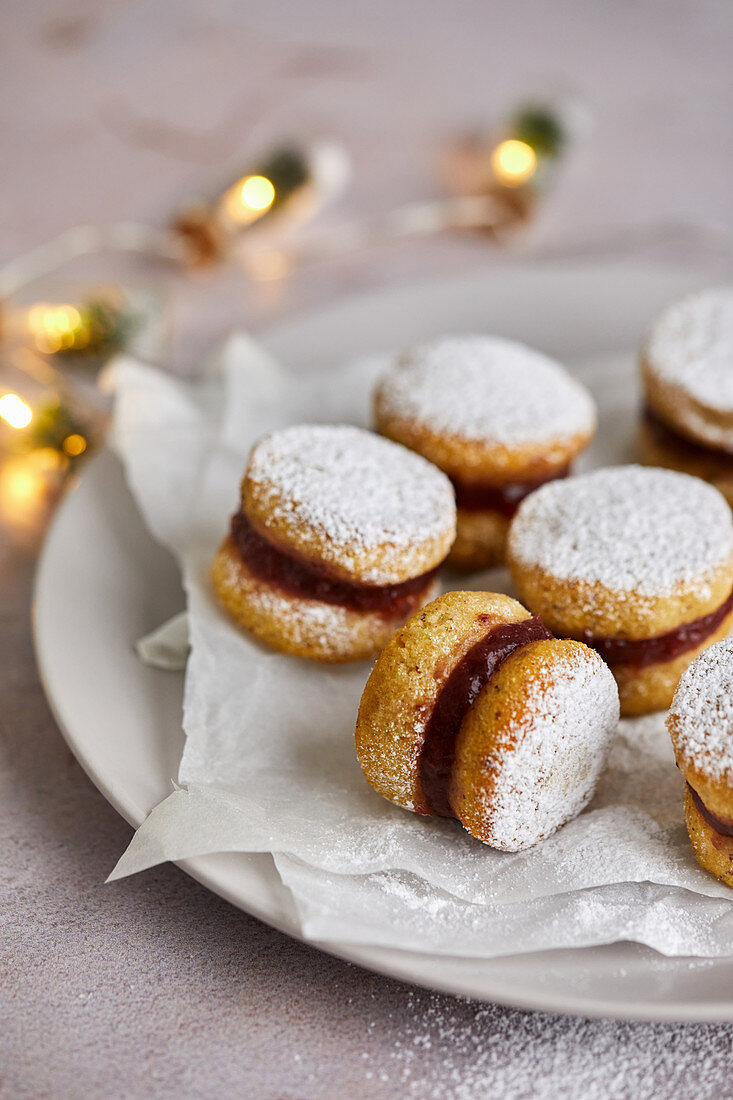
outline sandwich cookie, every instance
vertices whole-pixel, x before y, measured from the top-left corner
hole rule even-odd
[[[695,475],[711,482],[733,503],[733,287],[724,287],[696,293],[670,305],[652,326],[641,353],[641,371],[645,400],[641,429],[642,457],[647,464],[666,467]]]
[[[677,688],[667,720],[677,763],[686,781],[684,801],[685,820],[692,845],[699,863],[728,886],[733,886],[733,639],[727,638],[710,647],[692,663],[683,675]]]
[[[733,622],[733,523],[727,502],[715,488],[696,478],[667,470],[630,466],[600,470],[546,486],[522,503],[509,535],[509,564],[519,596],[558,636],[579,638],[597,650],[609,664],[619,684],[622,714],[639,714],[668,707],[681,673],[702,650],[727,634]]]
[[[588,445],[597,424],[594,405],[587,391],[556,362],[537,351],[510,340],[487,336],[446,337],[407,351],[397,357],[378,383],[375,395],[375,424],[379,432],[423,455],[450,476],[455,489],[458,512],[457,537],[449,559],[461,568],[483,568],[503,562],[507,529],[521,500],[543,483],[567,475],[576,456]]]
[[[619,716],[618,695],[614,678],[598,654],[580,642],[554,640],[540,620],[508,596],[478,592],[450,592],[418,612],[392,638],[377,661],[362,696],[356,729],[356,753],[367,781],[380,794],[403,808],[425,815],[456,818],[473,837],[504,851],[518,851],[534,845],[581,812],[593,795]]]
[[[451,484],[442,473],[419,456],[372,433],[349,426],[296,426],[269,434],[254,445],[241,486],[241,502],[212,566],[212,584],[222,605],[238,623],[268,646],[285,653],[333,663],[363,659],[378,653],[396,628],[438,592],[437,569],[448,553],[455,534],[455,508]]]

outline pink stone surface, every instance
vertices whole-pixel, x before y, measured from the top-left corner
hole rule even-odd
[[[444,137],[496,117],[529,92],[569,91],[577,95],[595,116],[595,130],[578,148],[533,237],[532,249],[547,252],[638,234],[637,250],[710,265],[717,278],[725,269],[725,236],[715,229],[716,250],[705,250],[699,231],[649,246],[655,226],[728,224],[730,215],[733,8],[713,0],[623,2],[518,0],[512,4],[387,0],[352,6],[331,0],[255,3],[109,0],[3,0],[0,57],[2,189],[0,193],[0,263],[78,222],[130,219],[165,221],[178,204],[284,134],[336,136],[352,151],[356,180],[331,216],[368,216],[410,199],[440,194],[433,167]],[[31,651],[29,613],[34,548],[0,532],[0,1095],[10,1097],[358,1097],[718,1097],[728,1095],[733,1028],[588,1022],[477,1005],[408,988],[305,948],[235,910],[170,866],[107,887],[102,884],[131,831],[87,780],[65,746],[45,703]],[[363,287],[461,271],[503,261],[479,238],[445,238],[393,246],[299,272],[283,283],[252,284],[236,273],[188,282],[143,264],[92,264],[92,277],[119,271],[168,288],[175,326],[174,368],[192,370],[202,349],[236,325],[261,326]]]

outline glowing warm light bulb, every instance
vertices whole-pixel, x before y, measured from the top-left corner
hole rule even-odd
[[[260,217],[272,206],[276,194],[274,186],[270,180],[263,176],[255,175],[247,177],[236,184],[228,191],[224,198],[224,207],[227,214],[235,223],[246,225]]]
[[[66,454],[71,457],[77,457],[83,453],[87,447],[87,441],[83,436],[77,433],[72,433],[65,438],[63,442],[63,449]]]
[[[0,466],[0,519],[11,527],[20,531],[31,531],[37,527],[42,517],[44,507],[48,497],[48,486],[47,475],[36,465],[31,456],[10,456]]]
[[[491,156],[491,166],[498,181],[506,187],[518,187],[527,182],[534,174],[537,168],[537,157],[533,148],[525,142],[515,139],[507,139],[496,146]]]
[[[44,353],[52,353],[72,348],[80,342],[84,343],[84,328],[79,310],[70,305],[52,305],[45,303],[38,303],[29,310],[28,317],[29,327],[39,350]]]
[[[0,416],[4,420],[12,427],[18,429],[22,429],[28,426],[31,421],[33,415],[32,410],[29,405],[16,394],[12,393],[6,393],[0,399]]]
[[[262,176],[250,176],[241,184],[241,200],[247,206],[258,211],[268,209],[272,204],[275,197],[275,188],[270,180]]]

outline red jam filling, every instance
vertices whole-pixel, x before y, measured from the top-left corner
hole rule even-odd
[[[501,665],[514,651],[532,642],[553,637],[537,616],[518,622],[493,626],[465,655],[448,676],[439,693],[427,724],[418,765],[422,803],[415,807],[418,813],[455,818],[450,802],[449,788],[454,761],[456,740],[462,721],[482,690]],[[481,617],[480,621],[486,621],[487,617]]]
[[[244,512],[240,511],[231,519],[231,537],[244,562],[256,577],[290,595],[317,600],[355,610],[380,612],[389,618],[407,616],[420,605],[421,600],[437,573],[436,569],[397,585],[378,586],[354,583],[330,576],[324,567],[285,553],[276,547],[254,529]]]
[[[719,819],[708,809],[696,791],[688,783],[687,786],[690,792],[692,800],[698,812],[711,827],[714,831],[723,836],[729,837],[733,837],[733,823]]]
[[[456,477],[451,477],[455,492],[457,507],[465,511],[495,511],[507,518],[512,518],[523,500],[531,493],[543,485],[550,481],[567,477],[570,471],[570,463],[545,476],[531,480],[498,484],[464,481]]]
[[[721,606],[709,614],[654,637],[630,640],[610,637],[595,637],[589,632],[583,632],[580,636],[581,641],[595,649],[610,666],[623,665],[641,668],[660,662],[667,662],[699,646],[719,628],[733,608],[733,590]]]
[[[676,450],[682,457],[687,456],[692,460],[696,459],[710,461],[711,457],[717,461],[733,466],[733,452],[725,448],[708,445],[693,441],[675,430],[664,421],[652,410],[646,405],[643,415],[646,425],[660,445]]]

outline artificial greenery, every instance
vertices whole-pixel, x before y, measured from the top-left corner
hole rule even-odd
[[[306,157],[296,149],[291,147],[284,147],[274,152],[266,161],[257,166],[254,174],[261,175],[270,180],[275,190],[275,197],[270,209],[274,210],[289,198],[295,190],[307,183],[309,178],[309,165]]]
[[[528,105],[516,114],[512,128],[512,136],[531,146],[539,158],[557,157],[566,141],[566,135],[559,117],[550,108],[539,105]]]
[[[124,309],[116,300],[107,297],[91,298],[79,308],[81,318],[78,328],[79,337],[70,348],[59,349],[58,355],[69,359],[87,361],[104,360],[121,351],[127,346],[134,332],[139,325],[139,318],[130,310]]]
[[[80,435],[86,438],[88,429],[59,397],[49,397],[36,408],[31,426],[29,429],[26,441],[31,448],[49,448],[61,452],[65,440],[72,435]]]

